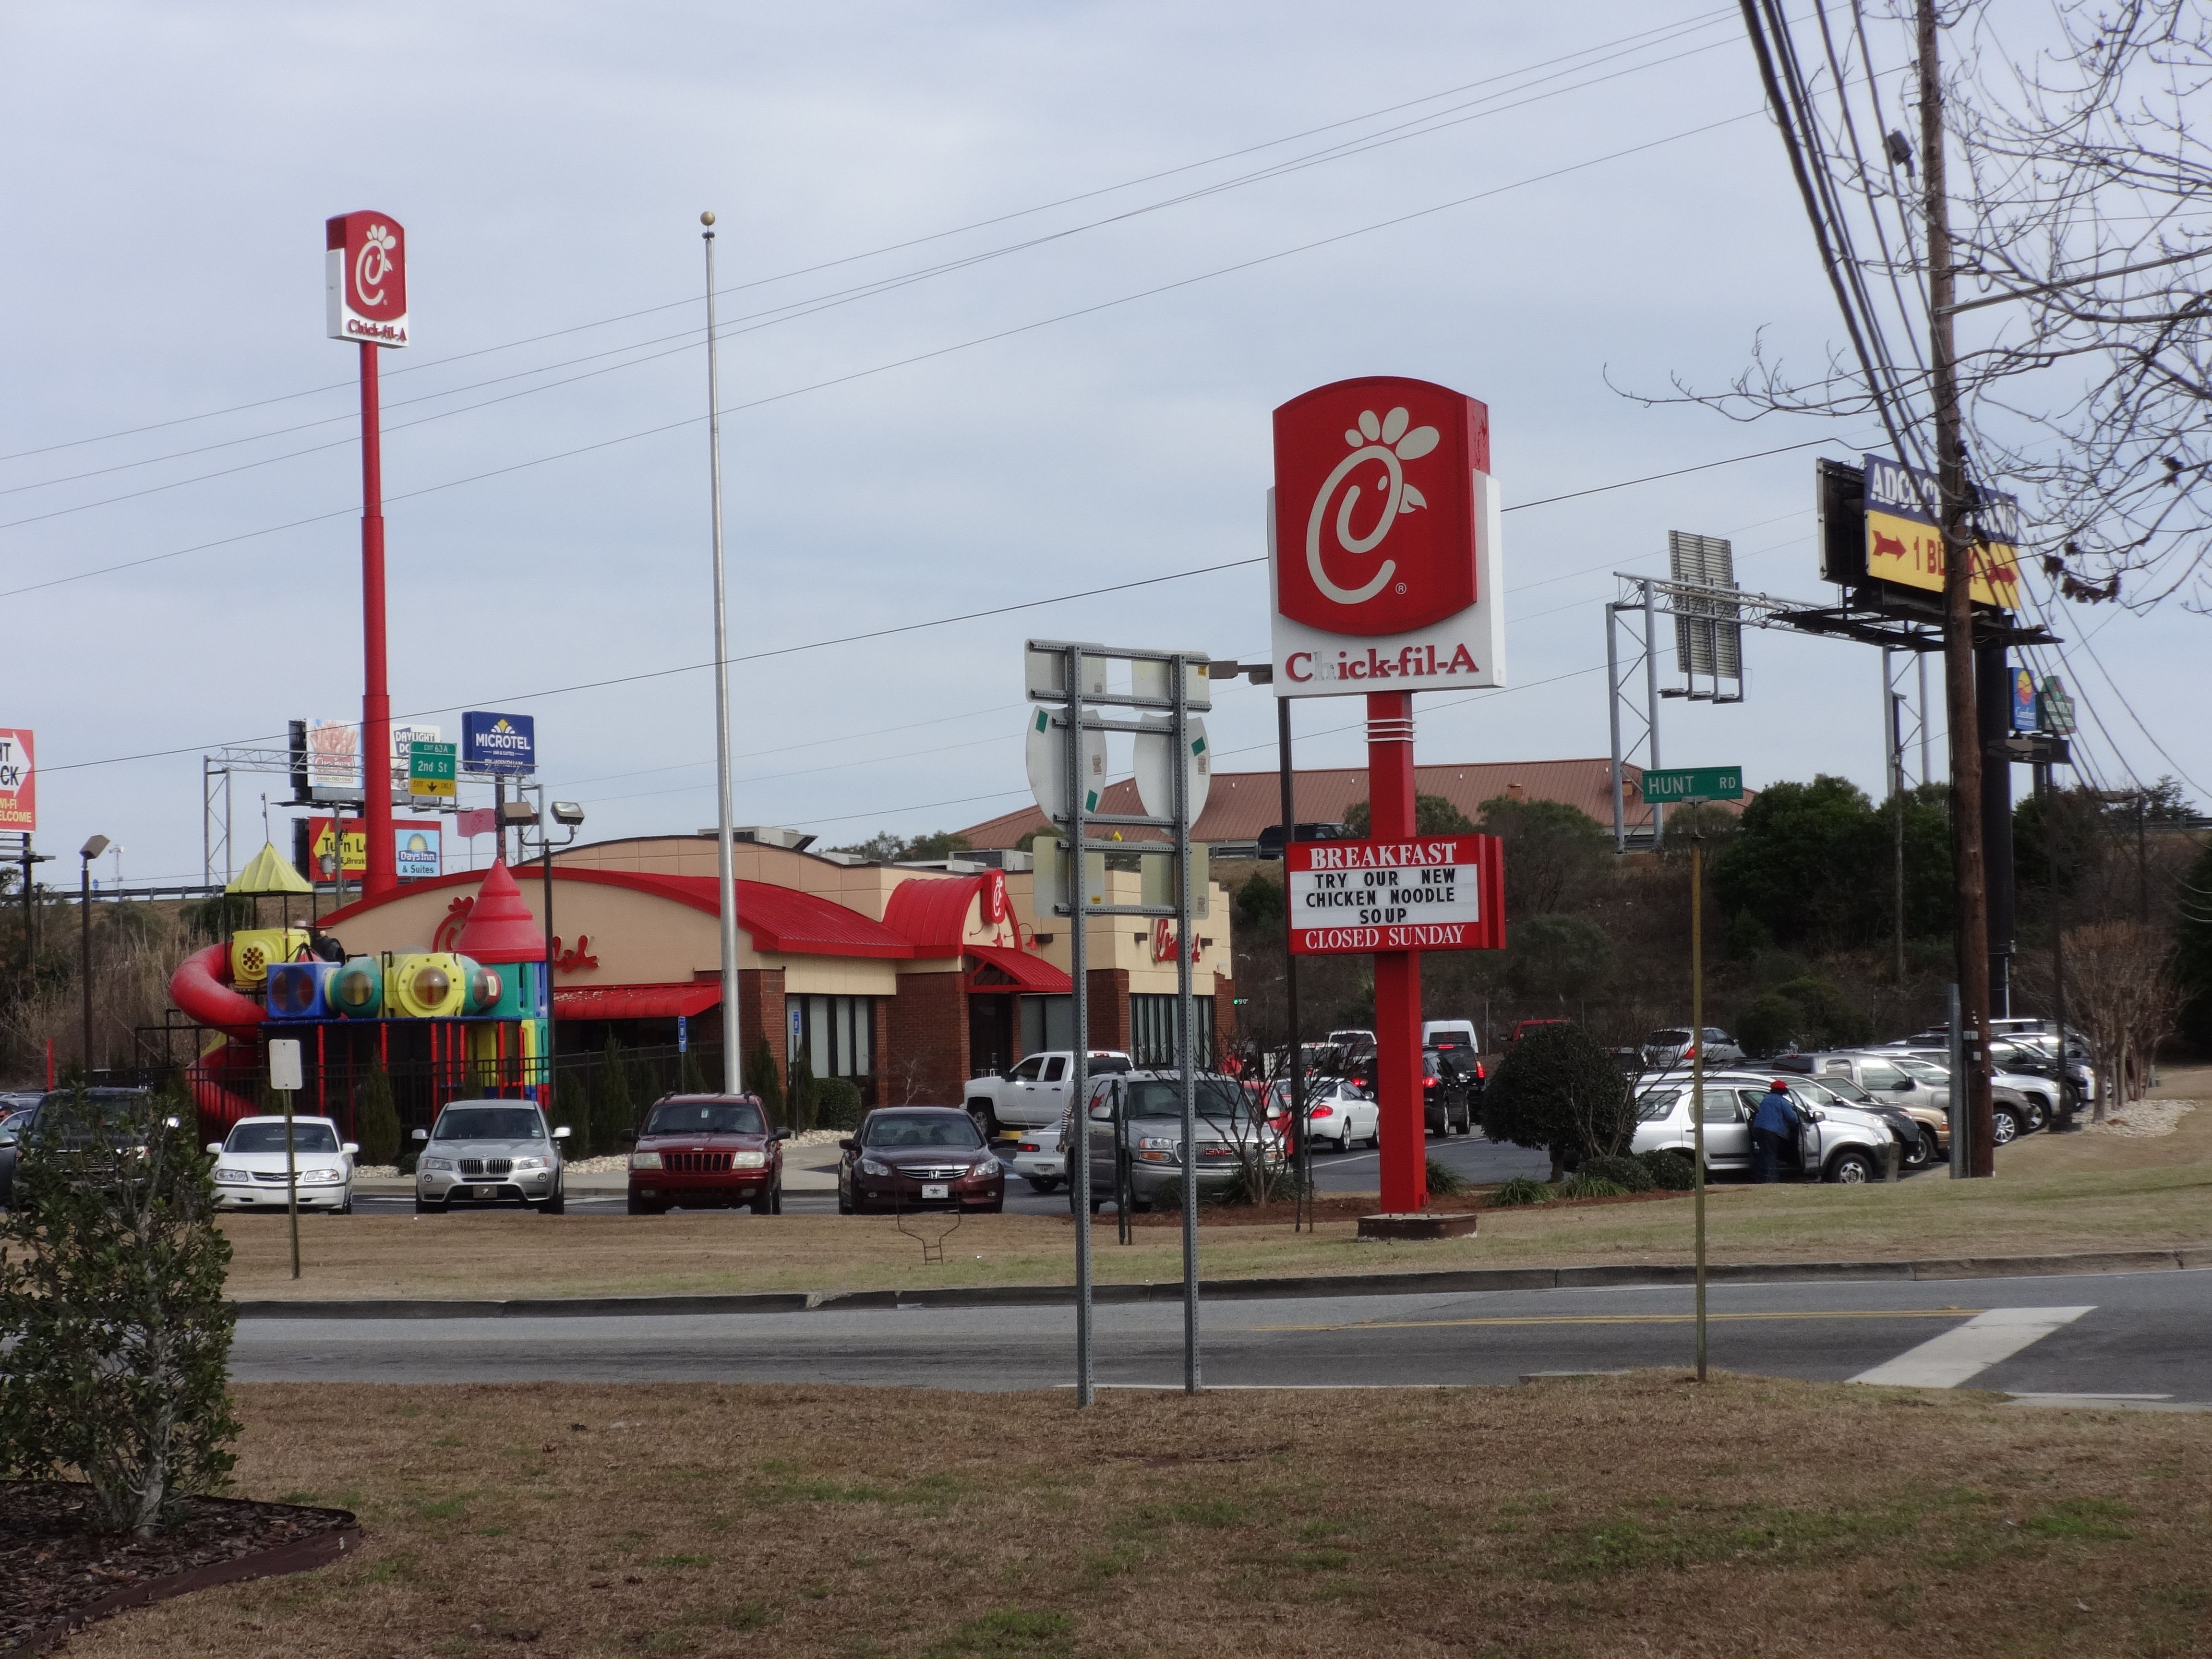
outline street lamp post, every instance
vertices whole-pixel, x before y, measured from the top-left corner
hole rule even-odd
[[[82,932],[80,971],[84,1079],[88,1087],[93,1070],[94,1029],[92,1000],[92,944],[90,867],[93,861],[103,854],[110,845],[109,837],[95,834],[80,848]]]

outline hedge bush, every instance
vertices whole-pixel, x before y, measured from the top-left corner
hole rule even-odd
[[[1468,1183],[1460,1173],[1431,1158],[1425,1160],[1425,1180],[1427,1189],[1432,1195],[1456,1195],[1465,1190]]]
[[[1559,1190],[1560,1197],[1573,1199],[1613,1198],[1628,1195],[1627,1189],[1614,1181],[1584,1172],[1578,1172],[1560,1184]]]
[[[1639,1153],[1636,1160],[1649,1175],[1651,1183],[1659,1189],[1671,1191],[1689,1191],[1695,1186],[1695,1164],[1691,1155],[1674,1148]]]
[[[1582,1177],[1610,1181],[1629,1194],[1651,1190],[1656,1183],[1650,1171],[1636,1157],[1622,1155],[1590,1158],[1581,1162],[1577,1173]]]
[[[830,1078],[819,1081],[815,1091],[815,1127],[824,1129],[849,1130],[857,1127],[865,1109],[861,1093],[857,1085],[846,1078]]]
[[[403,1129],[397,1115],[389,1075],[380,1063],[373,1067],[364,1083],[357,1117],[360,1162],[374,1167],[397,1164],[404,1144]]]

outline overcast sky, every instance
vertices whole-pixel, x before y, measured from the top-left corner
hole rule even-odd
[[[1602,610],[1616,568],[1663,572],[1669,528],[1732,537],[1745,586],[1822,601],[1811,538],[1813,458],[1878,447],[1865,426],[1648,409],[1608,388],[1724,384],[1764,328],[1769,352],[1814,366],[1838,330],[1732,5],[1189,4],[104,4],[0,8],[0,143],[10,158],[0,259],[0,535],[7,662],[0,722],[39,732],[42,845],[65,851],[96,830],[123,842],[125,881],[198,878],[202,750],[360,710],[358,464],[352,348],[324,337],[322,220],[373,207],[406,225],[414,344],[384,355],[393,708],[457,731],[464,707],[532,712],[555,792],[586,803],[592,837],[696,829],[714,819],[708,482],[699,210],[719,213],[732,641],[734,680],[738,821],[799,825],[835,842],[966,824],[1023,802],[1019,646],[1030,635],[1259,655],[1267,643],[1265,569],[1255,565],[827,649],[793,647],[1261,556],[1271,409],[1313,385],[1370,373],[1430,378],[1487,401],[1507,507],[1796,443],[1814,447],[1507,514],[1510,691],[1420,700],[1418,757],[1430,763],[1601,756],[1607,750]],[[1753,634],[1747,705],[1665,709],[1669,763],[1741,763],[1753,786],[1829,770],[1881,787],[1880,655],[1849,644]],[[2212,774],[2201,617],[2071,612],[2168,761],[2081,649],[2073,654],[2102,775]],[[1221,694],[1210,730],[1224,768],[1273,765],[1271,700],[1242,683]],[[1355,699],[1302,704],[1303,762],[1358,763]],[[239,779],[239,864],[284,780]]]

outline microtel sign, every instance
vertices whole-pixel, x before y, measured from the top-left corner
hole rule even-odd
[[[1295,696],[1503,685],[1504,617],[1498,487],[1490,475],[1488,413],[1483,404],[1437,385],[1376,376],[1336,383],[1304,394],[1273,412],[1276,483],[1269,495],[1269,562],[1273,596],[1273,651],[1276,695]]]
[[[534,773],[534,716],[470,710],[463,715],[462,766],[467,773],[480,775],[528,775]]]

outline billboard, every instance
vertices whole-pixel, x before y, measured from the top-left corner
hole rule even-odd
[[[432,822],[396,822],[392,827],[397,875],[405,880],[435,878],[442,873],[441,824]],[[331,817],[314,816],[307,819],[309,878],[318,886],[334,885],[337,873],[332,857],[336,823]],[[343,872],[349,885],[357,888],[366,873],[367,825],[363,819],[349,817],[345,821],[343,846]]]
[[[27,834],[36,830],[36,801],[33,732],[27,729],[0,728],[0,831]]]
[[[360,787],[360,735],[358,725],[349,721],[319,720],[308,721],[306,732],[308,783],[312,791],[358,791]]]
[[[535,771],[534,738],[534,716],[470,710],[463,714],[462,770],[471,775],[530,775]]]
[[[409,343],[404,230],[391,215],[360,210],[326,220],[326,322],[330,337],[396,348]]]
[[[1487,410],[1481,403],[1431,382],[1373,376],[1333,384],[1305,393],[1273,411],[1275,484],[1269,496],[1268,534],[1275,695],[1297,696],[1503,685],[1504,679],[1498,494],[1490,468]]]
[[[1405,842],[1292,842],[1285,848],[1291,911],[1291,950],[1293,954],[1362,954],[1378,951],[1504,949],[1505,941],[1502,841],[1493,836],[1421,837]]]
[[[1940,594],[1944,586],[1944,544],[1932,510],[1939,499],[1934,475],[1883,456],[1864,456],[1865,575],[1875,580]],[[2021,603],[2016,552],[2021,525],[2016,496],[1986,492],[1969,518],[1978,541],[1972,550],[1970,595],[1974,602],[2012,610]]]

